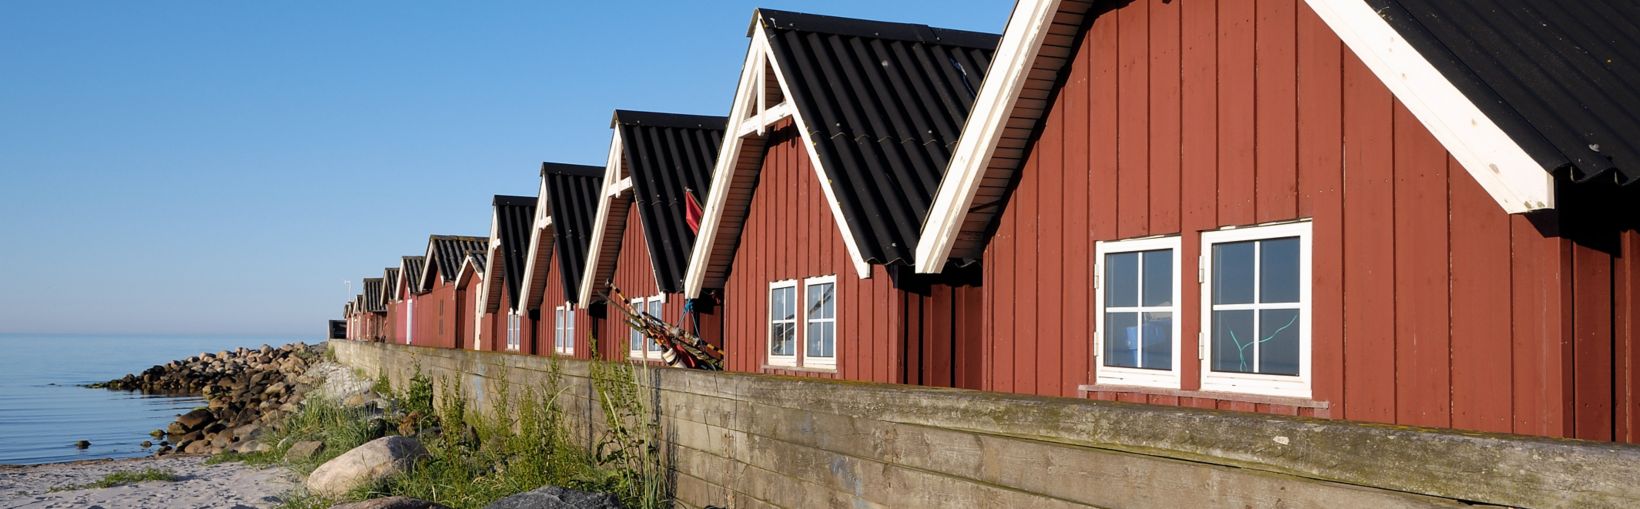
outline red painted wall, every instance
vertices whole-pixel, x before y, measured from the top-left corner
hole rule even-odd
[[[619,211],[627,216],[626,228],[622,233],[621,247],[617,257],[615,273],[612,278],[613,283],[628,299],[653,297],[658,293],[651,256],[636,205],[629,205],[625,211]],[[711,312],[697,313],[698,330],[694,321],[684,320],[683,313],[685,298],[679,293],[666,295],[662,319],[673,325],[682,325],[716,345],[722,345],[722,312],[714,308]],[[608,309],[605,318],[595,319],[589,331],[599,338],[598,351],[600,358],[618,360],[629,358],[629,327],[614,309]],[[577,355],[582,356],[582,346],[577,344]],[[547,317],[551,309],[545,309],[542,317]],[[550,335],[546,340],[550,345]]]
[[[976,320],[983,296],[976,285],[954,286],[908,282],[897,286],[893,280],[895,270],[873,265],[871,279],[858,278],[808,156],[795,129],[788,125],[772,133],[729,278],[724,289],[723,324],[729,370],[774,373],[893,383],[978,386],[979,347],[983,332]],[[769,284],[774,281],[833,275],[837,278],[837,367],[834,372],[767,368]]]
[[[426,293],[416,296],[415,300],[413,345],[446,348],[456,348],[455,341],[457,322],[455,285],[435,277],[431,290]]]
[[[1093,19],[1078,45],[1039,138],[1032,144],[1015,190],[984,255],[986,387],[997,391],[1072,396],[1092,380],[1093,247],[1096,241],[1182,233],[1182,273],[1195,273],[1202,230],[1301,218],[1313,219],[1313,398],[1329,408],[1315,409],[1203,397],[1096,391],[1090,397],[1147,403],[1319,416],[1378,422],[1599,439],[1613,439],[1614,405],[1629,419],[1620,431],[1634,437],[1634,369],[1613,365],[1612,345],[1625,347],[1618,365],[1636,363],[1634,331],[1612,332],[1618,301],[1632,324],[1637,274],[1614,253],[1636,253],[1633,226],[1623,237],[1627,250],[1594,250],[1556,236],[1556,220],[1507,215],[1302,1],[1171,2],[1140,0]],[[1196,351],[1201,294],[1186,280],[1182,295],[1183,389],[1199,388],[1200,366],[1188,353]],[[1610,393],[1615,375],[1629,376],[1622,402]]]

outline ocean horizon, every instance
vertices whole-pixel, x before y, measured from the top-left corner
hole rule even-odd
[[[155,448],[141,448],[143,440],[155,441],[148,432],[166,426],[177,415],[205,404],[198,395],[147,395],[137,392],[87,388],[82,386],[142,372],[152,366],[208,352],[300,342],[314,343],[318,336],[142,334],[68,334],[0,333],[0,348],[7,353],[0,356],[0,465],[21,465],[149,456]],[[79,450],[74,444],[81,439],[92,442],[89,448]]]

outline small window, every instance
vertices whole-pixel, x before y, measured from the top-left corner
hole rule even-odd
[[[574,324],[574,316],[573,309],[567,304],[555,308],[555,330],[554,348],[557,353],[567,355],[573,354]]]
[[[520,330],[520,316],[509,311],[507,315],[508,319],[507,326],[507,349],[510,351],[518,351],[521,349]]]
[[[664,322],[664,301],[663,296],[658,295],[648,299],[648,314]],[[646,351],[650,352],[647,357],[658,359],[661,348],[659,344],[652,338],[645,336]]]
[[[1310,338],[1311,223],[1305,222],[1207,232],[1203,234],[1203,329],[1206,333],[1202,389],[1310,398]]]
[[[796,320],[797,300],[796,281],[787,281],[771,283],[769,295],[769,324],[768,356],[770,365],[797,366],[797,337]]]
[[[639,329],[629,326],[629,358],[642,359],[646,357],[646,346],[647,338]],[[646,311],[645,299],[641,298],[637,298],[630,301],[633,310],[641,313]]]
[[[805,281],[805,341],[801,364],[808,367],[825,368],[834,368],[836,364],[836,287],[834,275],[824,277],[810,278]]]
[[[1095,354],[1098,358],[1095,371],[1097,384],[1132,385],[1172,388],[1179,388],[1180,333],[1178,298],[1180,287],[1180,239],[1175,237],[1097,243],[1096,250]]]

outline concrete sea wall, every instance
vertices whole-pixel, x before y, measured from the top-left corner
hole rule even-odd
[[[1097,401],[1023,396],[959,390],[656,368],[642,372],[645,397],[656,403],[678,503],[684,507],[1326,507],[1330,508],[1465,507],[1481,504],[1527,507],[1636,507],[1640,499],[1640,446],[1486,434]],[[434,380],[457,380],[471,407],[487,412],[505,390],[515,398],[527,388],[540,392],[556,369],[560,403],[569,415],[578,441],[593,444],[604,422],[586,361],[336,340],[328,345],[339,361],[373,375],[384,373],[400,388],[419,370]]]

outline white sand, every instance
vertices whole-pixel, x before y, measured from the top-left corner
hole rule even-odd
[[[168,457],[119,460],[106,460],[27,466],[0,466],[0,508],[96,508],[116,509],[177,508],[272,508],[281,504],[281,497],[296,487],[297,477],[283,467],[255,467],[233,462],[205,466],[205,457]],[[151,481],[109,488],[51,492],[52,488],[97,482],[112,472],[145,470],[149,468],[168,470],[181,478],[176,482]]]

